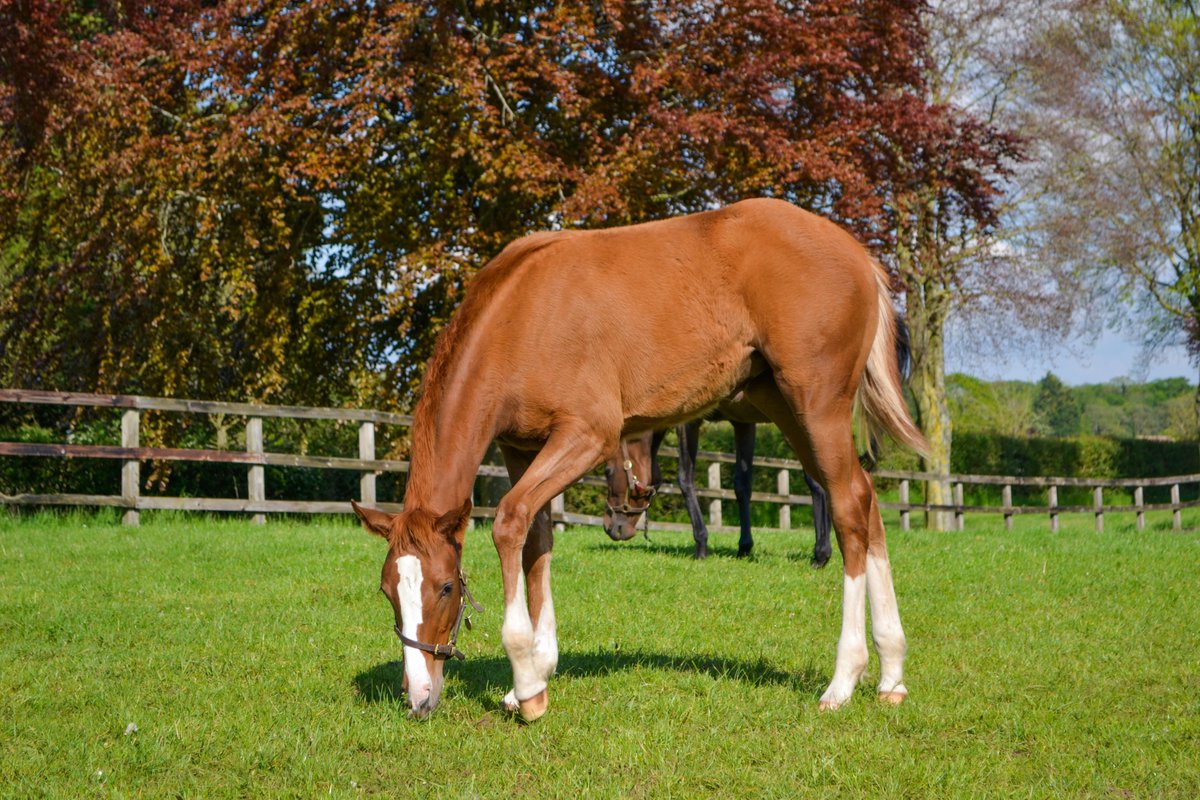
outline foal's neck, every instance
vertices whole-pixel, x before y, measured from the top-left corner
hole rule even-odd
[[[404,501],[405,509],[421,508],[439,514],[458,508],[472,496],[477,471],[495,434],[493,427],[494,414],[480,399],[488,395],[478,386],[467,386],[464,382],[443,380],[447,375],[442,372],[437,383],[428,385],[414,413],[410,470]]]

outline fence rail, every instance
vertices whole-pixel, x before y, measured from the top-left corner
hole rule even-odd
[[[377,503],[375,479],[381,473],[408,473],[408,461],[375,458],[375,425],[411,426],[412,416],[371,410],[265,405],[132,396],[0,389],[1,403],[122,409],[121,446],[12,442],[0,442],[0,456],[102,459],[121,461],[121,495],[26,493],[0,496],[0,503],[15,505],[57,505],[125,508],[124,522],[137,525],[139,511],[165,509],[249,513],[260,523],[268,513],[351,513],[349,501],[266,500],[263,467],[271,466],[360,471],[359,501],[389,510],[400,510],[399,504]],[[962,530],[964,514],[1001,514],[1010,529],[1014,515],[1047,515],[1052,530],[1058,530],[1058,515],[1066,513],[1092,513],[1097,530],[1103,530],[1105,513],[1136,513],[1138,529],[1144,528],[1146,511],[1173,511],[1173,528],[1181,528],[1181,510],[1200,507],[1200,500],[1181,501],[1180,486],[1200,483],[1200,474],[1129,479],[955,475],[877,469],[875,478],[899,481],[899,502],[880,501],[881,508],[899,511],[902,529],[909,529],[912,512],[953,512],[957,529]],[[242,451],[153,447],[140,446],[140,414],[143,410],[246,417],[246,449]],[[164,497],[141,494],[140,467],[142,461],[169,461],[247,465],[247,498]],[[266,418],[359,422],[357,457],[327,456],[266,452],[263,447],[262,420]],[[803,469],[799,461],[756,456],[756,467],[777,469],[777,493],[753,492],[751,501],[777,505],[780,527],[790,527],[791,508],[812,503],[812,497],[790,493],[790,472]],[[722,524],[722,501],[736,499],[734,491],[721,488],[721,465],[736,462],[732,454],[702,450],[696,458],[709,462],[707,487],[697,489],[697,494],[709,500],[710,528],[732,530]],[[954,502],[941,504],[910,502],[910,485],[916,481],[937,481],[953,487]],[[998,506],[965,504],[963,500],[964,485],[1002,486],[1002,503]],[[552,517],[557,524],[600,524],[600,517],[567,511],[560,495],[552,504]],[[1012,505],[1012,486],[1047,488],[1048,502],[1046,506]],[[1058,488],[1081,487],[1093,489],[1092,505],[1058,505]],[[1106,489],[1133,489],[1133,505],[1105,505],[1102,492]],[[1143,488],[1166,486],[1171,488],[1171,503],[1143,503]],[[485,463],[476,473],[482,477],[508,477],[505,468]],[[651,521],[651,530],[691,530],[687,524]],[[472,513],[475,518],[493,518],[496,509],[477,506]],[[603,487],[604,479],[586,475],[579,484]],[[678,459],[678,450],[664,446],[659,455]],[[679,494],[675,485],[664,485],[662,493]]]

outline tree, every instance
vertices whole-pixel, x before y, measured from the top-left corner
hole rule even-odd
[[[1200,12],[1195,0],[1100,0],[1080,4],[1075,13],[1058,18],[1031,49],[1032,102],[1047,155],[1039,181],[1046,191],[1036,207],[1055,258],[1072,265],[1111,292],[1113,311],[1126,317],[1130,306],[1151,347],[1167,342],[1184,342],[1200,360]]]
[[[927,101],[945,111],[947,124],[955,125],[962,147],[952,154],[929,148],[895,192],[894,225],[896,230],[895,265],[902,285],[913,347],[910,383],[915,402],[917,422],[931,447],[922,464],[925,471],[948,476],[951,468],[952,426],[945,375],[946,330],[953,316],[984,309],[1023,313],[1042,307],[1042,299],[1021,288],[1037,283],[1020,279],[1024,263],[1012,257],[1013,248],[1003,248],[998,237],[1000,189],[1022,154],[1017,137],[995,125],[995,109],[1005,97],[1008,65],[1001,54],[1010,5],[996,2],[968,3],[945,0],[930,7],[925,17],[931,36],[926,67]],[[950,504],[952,497],[948,478],[926,482],[926,499],[932,504]],[[929,512],[926,525],[937,530],[949,529],[954,520],[949,512]],[[964,158],[971,168],[960,169]]]
[[[1033,405],[1035,411],[1052,434],[1060,436],[1067,436],[1079,433],[1081,411],[1078,402],[1070,390],[1052,373],[1048,372],[1038,383]]]
[[[658,1],[374,3],[369,0],[129,3],[0,0],[0,28],[23,36],[22,60],[0,60],[0,121],[9,132],[0,148],[0,279],[0,372],[9,384],[292,402],[409,404],[434,341],[472,274],[508,241],[534,229],[614,225],[701,209],[758,194],[784,197],[849,225],[882,255],[894,244],[896,196],[915,185],[936,187],[938,201],[965,218],[989,221],[996,189],[991,167],[1003,142],[984,126],[928,101],[921,68],[925,44],[918,0],[817,0],[803,4],[749,0],[679,4]]]
[[[145,392],[198,397],[270,399],[341,399],[354,341],[345,336],[321,337],[335,320],[353,319],[353,296],[345,286],[307,260],[324,234],[323,204],[344,140],[320,104],[320,87],[334,84],[336,69],[317,62],[321,52],[336,66],[338,41],[315,30],[306,40],[259,28],[262,16],[185,0],[158,4],[28,2],[4,4],[5,19],[51,61],[32,71],[6,61],[0,83],[4,98],[37,97],[37,104],[0,103],[1,111],[26,133],[11,141],[2,174],[6,239],[0,251],[0,275],[6,290],[0,302],[0,359],[6,384],[84,390]],[[276,91],[275,78],[284,62],[272,48],[293,46],[291,92]],[[231,50],[241,33],[259,38],[254,54]],[[35,80],[57,88],[42,95]]]

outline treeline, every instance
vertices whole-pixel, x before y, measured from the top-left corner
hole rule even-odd
[[[994,434],[1017,438],[1042,437],[1093,436],[1121,439],[1155,438],[1176,441],[1193,441],[1197,439],[1196,387],[1183,378],[1171,378],[1138,383],[1123,377],[1103,383],[1067,386],[1051,372],[1037,382],[1007,381],[987,382],[958,372],[948,377],[948,393],[957,447],[962,434]]]

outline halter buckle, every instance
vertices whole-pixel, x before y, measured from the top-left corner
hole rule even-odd
[[[465,660],[465,654],[457,648],[456,642],[459,629],[465,620],[468,631],[472,628],[470,616],[466,615],[467,602],[476,610],[482,613],[483,609],[470,593],[465,576],[460,567],[459,574],[461,591],[459,612],[454,626],[451,632],[449,642],[437,644],[430,644],[411,639],[404,635],[399,624],[394,625],[394,630],[404,646],[412,647],[421,651],[430,653],[436,657],[454,658],[458,660]]]

